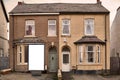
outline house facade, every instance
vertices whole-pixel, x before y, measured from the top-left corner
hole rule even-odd
[[[119,24],[120,14],[119,16],[120,12],[120,6],[117,10],[117,12],[112,24],[111,29],[111,57],[120,57],[119,43],[119,38],[120,40],[119,35],[120,34],[118,30],[119,30],[120,27],[119,26],[120,22]]]
[[[61,3],[31,4],[27,4],[20,2],[18,4],[9,14],[10,14],[10,48],[11,48],[10,53],[10,60],[11,64],[10,65],[13,70],[20,71],[28,71],[28,54],[29,54],[27,46],[31,44],[36,44],[43,43],[45,46],[44,51],[45,49],[44,56],[45,54],[44,65],[45,69],[49,72],[55,72],[59,69],[64,72],[68,72],[72,70],[90,71],[92,70],[96,71],[97,70],[109,70],[110,68],[109,55],[109,44],[110,46],[109,37],[109,11],[100,4],[102,3],[98,0],[98,2],[94,4],[85,4],[65,3]]]
[[[8,37],[8,33],[7,24],[9,21],[8,22],[8,17],[6,11],[3,1],[4,0],[0,0],[0,69],[6,68],[5,67],[3,64],[6,62],[3,62],[3,58],[6,57],[10,56],[9,55],[8,53],[9,53],[8,49],[9,51]]]

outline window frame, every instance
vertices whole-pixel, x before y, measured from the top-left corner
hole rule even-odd
[[[29,62],[25,62],[25,53],[24,49],[25,51],[25,46],[23,45],[18,45],[17,48],[17,65],[27,65],[28,63]]]
[[[57,21],[54,19],[49,19],[48,22],[48,36],[57,36],[57,23],[56,25]],[[55,26],[55,34],[50,34],[49,28],[50,30],[49,26]],[[50,24],[49,21],[55,21],[55,24]]]
[[[62,35],[66,36],[70,36],[70,19],[63,19],[62,22]],[[64,27],[65,26],[68,25],[69,29],[68,27],[69,33],[65,33],[63,32],[64,30],[63,31]],[[64,21],[68,21],[68,24],[64,24],[63,20]]]
[[[35,20],[31,19],[27,19],[29,20],[25,20],[25,37],[35,37]],[[31,35],[27,35],[27,32],[28,28],[27,28],[29,25],[33,27],[31,32],[32,34]],[[30,21],[30,22],[29,23],[29,21]],[[31,22],[33,23],[30,23]]]
[[[97,46],[97,63],[101,63],[101,51],[100,48],[101,50],[100,46]]]
[[[87,59],[87,63],[95,63],[95,50],[94,45],[87,45],[86,50],[86,56],[87,54],[86,59],[87,57],[86,61]],[[88,52],[93,52],[93,62],[89,62],[88,55],[89,57]],[[88,47],[91,46],[93,47],[93,51],[88,51]]]
[[[88,36],[94,35],[94,27],[95,27],[94,22],[95,21],[94,18],[87,18],[84,21],[85,32],[84,33],[85,33],[85,35],[88,35]],[[88,25],[88,21],[92,22],[92,24],[90,23],[90,27],[92,27],[91,29],[92,29],[91,33],[89,33],[87,32],[87,25]],[[92,25],[92,26],[91,26]]]
[[[80,64],[83,63],[84,59],[83,54],[83,47],[84,46],[80,45],[78,47],[78,53],[79,57],[78,55],[78,60]]]

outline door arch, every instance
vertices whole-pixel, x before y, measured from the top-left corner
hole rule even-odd
[[[48,65],[49,64],[48,68],[49,72],[57,72],[58,66],[58,57],[57,59],[58,55],[57,57],[57,51],[56,47],[50,47],[49,50],[49,57],[48,61],[49,59],[48,63],[49,61]]]
[[[65,72],[69,72],[70,70],[70,50],[68,46],[64,46],[62,49],[62,71]]]

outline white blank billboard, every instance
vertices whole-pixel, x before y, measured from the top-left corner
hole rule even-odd
[[[29,45],[29,70],[44,70],[44,45]]]

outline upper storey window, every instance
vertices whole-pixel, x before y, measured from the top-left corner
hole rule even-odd
[[[26,25],[25,28],[25,36],[35,36],[35,21],[33,20],[26,20],[25,25]]]
[[[70,35],[70,20],[69,19],[66,19],[62,20],[62,35]]]
[[[48,20],[48,36],[56,36],[56,20]]]
[[[85,35],[94,35],[94,19],[85,19],[84,23],[85,25]]]

